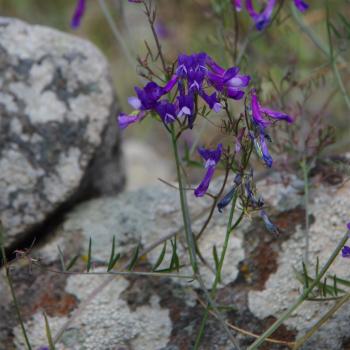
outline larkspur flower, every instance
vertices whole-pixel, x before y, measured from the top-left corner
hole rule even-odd
[[[342,257],[345,258],[350,258],[350,247],[348,246],[344,246],[342,249]]]
[[[250,76],[244,75],[239,75],[239,67],[232,67],[226,70],[218,65],[212,58],[208,57],[207,62],[210,69],[208,71],[208,81],[217,91],[222,93],[228,97],[237,100],[241,99],[244,95],[244,91],[242,89],[248,86],[250,81]]]
[[[249,179],[245,183],[245,188],[247,197],[249,201],[249,204],[255,209],[260,208],[264,206],[264,202],[262,197],[259,197],[257,200],[255,195],[253,192],[251,187],[252,175],[251,175]]]
[[[135,91],[140,102],[140,110],[147,110],[154,109],[158,104],[158,100],[167,93],[172,90],[175,85],[177,81],[177,77],[175,74],[164,87],[159,86],[156,82],[151,82],[147,83],[143,89],[138,88],[140,87],[135,87]]]
[[[259,102],[255,89],[251,89],[251,109],[252,119],[255,125],[256,125],[262,130],[268,126],[272,124],[272,121],[264,117],[267,116],[274,120],[283,120],[289,123],[293,123],[293,119],[288,114],[270,109],[265,107],[262,107]]]
[[[176,119],[178,114],[175,105],[166,100],[162,100],[157,106],[155,109],[165,124],[173,123]]]
[[[269,232],[277,235],[278,233],[279,235],[279,230],[277,226],[271,222],[271,221],[264,210],[261,210],[260,213],[260,215],[264,222],[265,226]]]
[[[254,21],[257,29],[262,30],[266,28],[270,23],[273,11],[276,4],[276,0],[267,0],[265,7],[261,10],[257,12],[254,6],[253,0],[245,0],[245,6],[250,16]],[[309,6],[305,1],[301,0],[293,0],[295,5],[299,11],[303,12],[307,10]],[[232,0],[232,3],[235,7],[237,11],[242,11],[242,6],[243,0]]]
[[[198,152],[205,161],[205,167],[207,170],[205,175],[203,179],[196,189],[195,189],[194,193],[196,197],[200,197],[204,196],[208,189],[211,180],[214,174],[217,165],[220,160],[222,153],[222,144],[218,144],[217,148],[212,150],[210,149],[206,149],[202,147],[198,149]]]
[[[86,6],[86,0],[77,0],[77,1],[74,13],[71,20],[71,26],[73,29],[77,29],[80,25],[81,20],[85,12]]]

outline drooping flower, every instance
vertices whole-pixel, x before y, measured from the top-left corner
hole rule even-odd
[[[232,200],[236,191],[237,187],[241,184],[241,180],[242,180],[241,174],[237,174],[235,177],[234,182],[234,184],[231,190],[218,202],[217,207],[219,212],[222,213],[222,211]]]
[[[344,246],[342,249],[342,257],[345,258],[350,258],[350,247],[348,246]]]
[[[271,222],[271,221],[264,210],[261,210],[260,212],[260,216],[261,216],[264,222],[265,226],[269,232],[277,235],[278,233],[279,235],[279,230],[277,226]]]
[[[247,182],[245,184],[245,188],[248,200],[249,200],[249,204],[255,209],[256,209],[260,208],[264,206],[264,201],[262,197],[259,197],[257,200],[256,197],[252,190],[251,185],[252,178],[253,176],[251,175]]]
[[[81,20],[85,12],[86,6],[86,0],[77,0],[77,1],[74,13],[71,20],[71,26],[73,29],[77,29],[80,25]]]
[[[222,144],[218,144],[217,148],[212,150],[210,149],[206,149],[202,147],[197,150],[200,155],[205,161],[205,167],[207,170],[205,175],[203,179],[199,185],[195,190],[194,193],[196,197],[200,197],[204,196],[209,186],[211,180],[213,176],[217,165],[220,160],[222,153]]]
[[[123,113],[121,113],[118,117],[118,121],[119,127],[120,129],[124,129],[128,127],[130,125],[140,120],[141,118],[140,114],[134,114],[127,115]]]
[[[251,89],[251,109],[252,119],[255,125],[257,125],[262,130],[268,126],[272,124],[272,121],[263,117],[267,116],[274,120],[283,120],[289,123],[293,123],[293,119],[288,114],[270,109],[265,107],[262,107],[259,102],[255,89]]]

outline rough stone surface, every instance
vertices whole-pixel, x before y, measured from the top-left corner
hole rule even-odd
[[[101,193],[115,193],[120,187],[123,179],[119,150],[118,133],[115,124],[116,104],[106,60],[94,46],[86,41],[45,27],[30,25],[15,19],[0,18],[0,136],[0,218],[6,230],[6,243],[10,245],[42,222],[64,203],[75,198]]]
[[[192,348],[203,313],[203,307],[200,302],[204,297],[196,284],[190,280],[153,277],[127,276],[113,278],[102,276],[66,275],[50,273],[33,266],[30,274],[23,258],[12,268],[14,282],[27,328],[35,346],[43,345],[45,338],[42,310],[47,313],[54,335],[100,284],[109,279],[107,286],[96,294],[66,331],[57,345],[57,349],[146,349],[179,350]],[[282,234],[275,236],[268,233],[258,218],[246,219],[232,237],[217,296],[218,304],[227,308],[225,315],[227,321],[245,330],[258,334],[264,330],[298,297],[301,285],[295,281],[292,266],[299,270],[304,246],[303,224],[306,211],[300,206],[303,201],[302,185],[296,177],[276,174],[259,183],[258,188],[266,200],[271,217],[280,228]],[[178,232],[178,252],[180,263],[185,265],[179,273],[189,274],[188,261],[183,252],[183,243],[177,193],[174,189],[161,185],[123,194],[117,197],[96,199],[81,205],[71,213],[52,239],[32,253],[33,257],[41,259],[41,264],[47,268],[58,269],[60,265],[57,249],[59,244],[66,261],[77,252],[82,256],[72,271],[82,270],[85,265],[89,237],[93,238],[92,250],[93,272],[101,271],[109,256],[112,236],[116,236],[116,251],[126,255],[140,242],[143,247],[169,234]],[[310,261],[314,262],[317,254],[322,263],[328,256],[344,231],[350,204],[350,183],[327,184],[318,181],[313,181],[310,210]],[[348,339],[349,307],[345,307],[311,339],[304,349],[338,350],[345,349]],[[332,304],[322,305],[309,302],[276,332],[273,338],[291,342],[306,331]],[[0,344],[6,344],[6,350],[23,348],[18,325],[13,317],[13,311],[4,285],[0,284],[0,311],[3,316],[0,320]],[[224,228],[228,213],[220,214],[216,211],[211,224],[199,241],[200,251],[213,268],[211,253],[214,244],[221,251]],[[231,349],[227,337],[214,317],[209,317],[201,349]],[[189,192],[189,200],[196,234],[208,213],[209,199],[197,199]],[[135,269],[148,272],[162,250],[159,246],[155,251],[142,258]],[[347,260],[338,259],[332,271],[340,277],[350,278]],[[238,333],[239,343],[244,350],[252,342],[252,338]],[[201,270],[207,286],[213,279],[213,273],[201,264]],[[287,349],[287,345],[265,344],[261,349]],[[169,263],[168,254],[161,268]],[[119,266],[126,262],[123,258]]]

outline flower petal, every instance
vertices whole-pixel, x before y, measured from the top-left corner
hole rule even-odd
[[[86,0],[77,0],[76,7],[73,15],[71,21],[71,26],[73,29],[77,29],[80,25],[81,20],[85,12],[86,4]]]
[[[199,185],[195,190],[194,193],[196,197],[200,197],[204,196],[207,191],[211,180],[213,176],[215,171],[215,167],[214,166],[210,166],[212,167],[207,168],[207,171],[202,181]]]

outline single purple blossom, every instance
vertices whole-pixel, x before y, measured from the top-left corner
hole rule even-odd
[[[119,127],[120,129],[124,129],[128,127],[130,125],[141,120],[142,119],[142,115],[141,113],[134,115],[127,115],[123,113],[121,113],[118,117],[118,121]]]
[[[200,197],[204,196],[209,186],[211,180],[213,176],[217,165],[220,160],[222,153],[222,144],[218,144],[217,148],[213,150],[209,149],[202,148],[202,147],[198,149],[198,152],[205,161],[205,167],[207,171],[202,181],[199,185],[195,190],[194,193],[196,197]]]
[[[147,83],[143,89],[138,88],[140,87],[135,87],[135,91],[140,102],[140,110],[147,110],[154,109],[157,105],[160,98],[172,90],[176,83],[178,78],[175,74],[163,88],[154,82]],[[136,98],[135,101],[136,104]]]
[[[342,257],[345,258],[350,258],[350,247],[348,246],[344,246],[342,249]]]
[[[160,116],[164,123],[167,124],[174,122],[176,119],[178,114],[175,105],[166,100],[162,100],[157,106],[155,109]]]
[[[202,90],[199,94],[208,105],[211,110],[212,108],[215,112],[219,112],[221,110],[222,106],[218,100],[216,92],[214,92],[210,95],[208,95],[203,91]]]
[[[236,11],[238,11],[238,12],[242,10],[242,0],[232,0],[232,3],[234,7],[235,5]]]
[[[277,0],[268,0],[266,5],[263,11],[259,12],[257,12],[254,8],[253,1],[251,0],[246,0],[246,7],[249,14],[254,21],[258,30],[262,30],[267,27],[270,22],[270,21],[272,14],[276,1]]]
[[[227,95],[227,97],[237,100],[241,99],[244,95],[244,91],[242,89],[248,86],[251,78],[247,75],[239,75],[239,67],[232,67],[226,70],[219,66],[212,58],[208,57],[207,59],[207,63],[210,69],[207,74],[209,84],[213,86],[217,91]]]
[[[261,210],[260,212],[260,216],[261,216],[264,222],[265,226],[269,232],[277,235],[278,233],[279,235],[279,230],[277,226],[271,222],[271,221],[264,210]]]
[[[253,0],[245,0],[245,6],[250,16],[254,21],[257,29],[262,30],[266,28],[270,24],[273,11],[276,4],[276,0],[267,0],[264,8],[259,11],[256,10],[253,3]],[[303,12],[307,10],[309,6],[305,1],[301,0],[294,0],[295,5],[299,11]],[[243,0],[232,0],[232,3],[235,7],[237,11],[241,11],[242,5]]]
[[[298,9],[298,10],[302,12],[306,11],[309,7],[309,5],[305,2],[302,0],[294,0],[295,5]]]
[[[268,119],[265,118],[265,116],[269,116],[271,119],[288,121],[287,122],[292,124],[293,120],[290,116],[285,113],[277,111],[267,108],[261,106],[257,97],[255,89],[252,89],[251,94],[251,107],[252,119],[255,125],[259,126],[261,130],[265,129],[267,126],[271,125],[272,122]]]
[[[188,124],[191,130],[193,128],[194,118],[194,96],[191,92],[187,95],[184,94],[177,97],[178,105],[178,110],[177,117],[180,118],[184,116],[188,117]]]
[[[86,6],[86,0],[77,0],[76,7],[73,15],[71,21],[71,26],[73,29],[77,29],[80,25],[81,20],[85,12]]]

